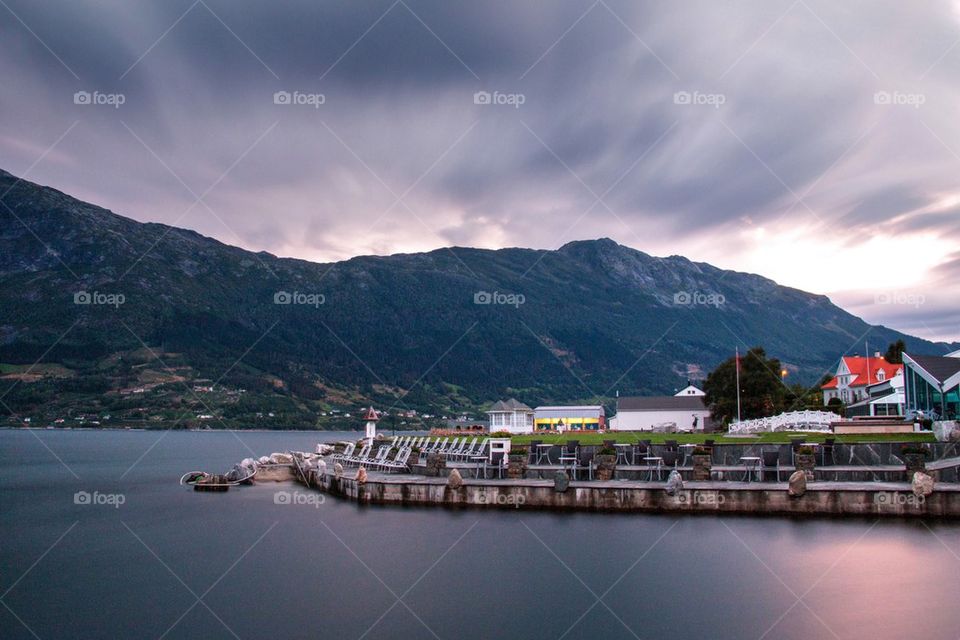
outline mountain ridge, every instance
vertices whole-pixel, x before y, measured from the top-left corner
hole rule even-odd
[[[22,370],[0,374],[20,377],[7,399],[15,413],[34,410],[42,402],[124,408],[123,392],[147,385],[158,398],[195,380],[214,380],[226,388],[247,390],[232,412],[239,422],[256,413],[254,405],[282,407],[284,419],[313,420],[331,407],[371,402],[389,406],[472,410],[502,395],[515,395],[528,402],[609,401],[615,393],[666,393],[700,377],[733,351],[760,344],[785,362],[793,380],[812,384],[844,353],[859,351],[867,339],[880,351],[897,338],[922,352],[943,353],[960,345],[931,342],[863,321],[833,304],[826,296],[779,285],[765,276],[723,269],[680,256],[656,257],[605,238],[569,242],[557,249],[447,247],[419,253],[357,256],[338,262],[318,263],[238,248],[184,228],[140,222],[0,171],[0,221],[0,366],[25,368],[38,360],[51,371],[70,371],[66,379],[52,375],[24,381]],[[122,305],[75,304],[74,293],[123,294]],[[319,304],[274,304],[280,294],[323,296]],[[70,387],[94,379],[96,392],[71,394]],[[231,407],[218,408],[226,420]],[[177,402],[192,400],[180,391]]]

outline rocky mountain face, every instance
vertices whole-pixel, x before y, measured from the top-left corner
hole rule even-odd
[[[760,276],[724,270],[676,256],[657,258],[606,239],[572,242],[556,250],[447,248],[420,254],[360,257],[327,265],[246,251],[177,227],[140,223],[0,171],[0,362],[17,383],[5,402],[20,413],[43,401],[66,401],[75,386],[86,404],[146,386],[148,391],[190,386],[203,379],[245,392],[238,404],[276,403],[308,416],[334,405],[371,401],[401,407],[470,408],[510,394],[530,403],[608,400],[615,394],[669,393],[704,374],[735,350],[760,345],[787,364],[793,380],[812,384],[845,353],[862,351],[865,340],[880,351],[899,337],[913,350],[940,354],[958,345],[936,344],[867,323],[832,304],[828,298],[781,286]]]

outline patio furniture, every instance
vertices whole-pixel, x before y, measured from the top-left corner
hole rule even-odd
[[[658,480],[661,478],[660,474],[660,470],[663,463],[663,457],[649,455],[642,458],[648,468],[648,481],[652,481],[654,469],[656,469]]]
[[[678,464],[679,460],[679,452],[673,450],[669,450],[664,452],[662,456],[663,466],[664,467],[671,470],[676,468]]]
[[[668,439],[664,441],[664,446],[666,450],[676,450],[678,446],[678,442],[679,441],[675,440]]]
[[[780,454],[778,450],[771,451],[762,451],[761,456],[762,462],[761,479],[762,477],[762,472],[768,470],[774,470],[775,468],[777,482],[780,482],[780,461],[779,463]]]
[[[352,455],[356,447],[356,443],[351,442],[346,444],[343,452],[333,454],[332,459],[336,461],[339,461],[343,459]]]
[[[528,448],[529,458],[529,464],[539,464],[537,457],[537,453],[536,448],[544,441],[537,439],[535,439],[530,441]]]
[[[554,445],[542,443],[537,445],[536,446],[536,465],[547,464],[551,464],[550,453]]]
[[[594,460],[596,448],[592,447],[581,450],[578,450],[578,454],[576,462],[573,468],[573,473],[574,479],[576,479],[578,471],[584,469],[588,470],[588,479],[592,480],[593,476]]]
[[[649,443],[648,441],[641,441],[633,445],[632,450],[632,464],[636,465],[638,461],[643,459],[650,454]]]
[[[825,438],[824,442],[820,449],[821,457],[821,466],[833,465],[835,464],[834,457],[834,448],[836,439],[831,437],[832,438]]]
[[[698,445],[692,443],[688,443],[679,445],[679,446],[683,451],[683,457],[682,466],[686,466],[692,453]]]
[[[484,458],[483,471],[483,478],[487,479],[487,469],[492,468],[496,470],[498,478],[502,479],[504,466],[505,456],[504,452],[498,451],[491,454],[489,458]]]
[[[613,445],[613,447],[617,453],[617,465],[621,464],[625,465],[629,464],[628,459],[628,452],[630,452],[633,446],[627,443],[618,443]]]
[[[739,459],[744,468],[744,481],[750,482],[751,476],[758,471],[761,462],[761,458],[757,456],[743,456]]]
[[[791,451],[791,465],[795,465],[795,457],[797,449],[802,445],[804,438],[800,437],[790,437],[789,439]]]
[[[560,463],[563,467],[568,464],[574,467],[576,466],[579,452],[579,440],[568,440],[566,445],[561,448],[560,459]]]

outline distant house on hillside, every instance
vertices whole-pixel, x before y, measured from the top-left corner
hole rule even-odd
[[[618,399],[616,416],[611,422],[611,429],[616,431],[687,430],[710,430],[710,412],[704,401],[703,395],[689,394],[669,396],[623,397]]]
[[[684,396],[705,396],[705,392],[699,388],[692,384],[688,384],[687,386],[679,391],[674,395],[679,397]]]
[[[853,404],[868,398],[867,387],[892,378],[902,371],[903,364],[892,364],[886,361],[884,357],[877,353],[873,357],[855,356],[845,356],[841,358],[834,377],[821,387],[824,405],[828,405],[831,399],[838,399],[845,404]]]
[[[499,399],[486,412],[489,418],[489,432],[505,431],[516,434],[527,433],[532,433],[534,429],[534,410],[525,404],[512,398],[505,401]]]

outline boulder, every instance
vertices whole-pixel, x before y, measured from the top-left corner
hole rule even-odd
[[[318,475],[322,477],[327,474],[327,465],[326,460],[319,460],[317,465]]]
[[[366,483],[367,479],[367,472],[364,466],[360,466],[357,472],[356,479],[357,483],[361,485]]]
[[[335,447],[332,445],[326,444],[317,444],[316,449],[316,454],[321,455],[327,455],[334,452]]]
[[[683,482],[681,474],[677,470],[673,470],[669,475],[665,490],[668,495],[673,496],[677,494],[677,492],[683,489]]]
[[[790,475],[788,494],[793,497],[797,497],[801,496],[806,492],[807,484],[807,478],[806,473],[802,470],[797,470]]]
[[[258,459],[258,463],[263,465],[270,464],[271,462],[270,457],[266,456],[263,456]]]
[[[338,478],[342,477],[344,469],[342,464],[338,462],[339,463],[335,463],[334,468],[334,474],[336,478]]]
[[[447,480],[447,484],[450,489],[460,489],[463,485],[463,479],[458,469],[453,469],[449,474]]]
[[[565,471],[558,471],[554,477],[555,491],[562,493],[566,491],[569,487],[570,481],[569,477]]]
[[[922,471],[918,471],[914,473],[912,483],[912,490],[914,495],[919,497],[921,496],[926,497],[933,493],[934,489],[934,479],[928,474]]]
[[[276,464],[292,464],[293,460],[292,455],[285,453],[272,453],[269,458],[271,463]]]

